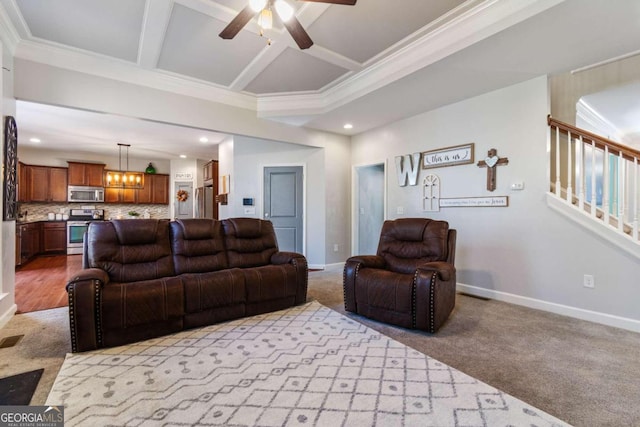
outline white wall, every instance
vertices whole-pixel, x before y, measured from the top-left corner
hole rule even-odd
[[[305,226],[306,244],[305,253],[309,264],[324,265],[325,259],[324,249],[325,233],[324,224],[325,211],[324,198],[320,196],[325,193],[325,186],[323,170],[324,166],[324,149],[246,137],[234,137],[234,174],[231,178],[233,189],[233,196],[229,203],[229,216],[262,218],[264,198],[263,193],[263,171],[265,166],[303,166],[305,175]],[[255,198],[256,215],[245,215],[241,199],[246,197]]]
[[[45,148],[24,147],[19,145],[18,152],[19,160],[25,164],[36,165],[64,167],[68,167],[68,161],[100,163],[104,163],[106,169],[118,170],[119,162],[117,147],[114,142],[114,156],[103,156],[95,154],[76,152],[53,150]],[[164,174],[169,174],[171,171],[170,160],[139,158],[135,156],[134,150],[131,150],[129,157],[129,169],[133,171],[144,171],[147,167],[149,162],[153,163],[157,173]],[[19,125],[19,117],[17,121]]]
[[[638,330],[640,291],[637,278],[640,263],[552,210],[545,203],[545,193],[548,189],[547,166],[547,135],[546,116],[549,111],[547,78],[543,76],[526,82],[431,111],[357,136],[353,138],[352,164],[367,164],[386,158],[390,167],[388,175],[388,217],[428,217],[447,220],[458,232],[456,262],[458,282],[479,288],[480,293],[515,302],[600,321],[620,316],[629,320],[626,325]],[[509,164],[497,169],[497,189],[492,193],[486,190],[486,169],[477,168],[476,164],[430,169],[441,178],[441,197],[460,197],[506,195],[510,196],[510,206],[505,208],[442,208],[439,213],[423,212],[421,205],[422,190],[420,186],[398,187],[395,171],[394,156],[462,144],[474,142],[476,161],[483,159],[490,148],[497,148],[499,157],[509,157]],[[583,274],[595,275],[596,289],[583,288]],[[525,191],[511,192],[509,185],[517,181],[525,182]],[[404,207],[404,215],[396,215],[398,206]],[[420,170],[419,183],[426,171]]]
[[[0,328],[8,322],[16,310],[14,294],[15,284],[15,236],[16,226],[15,221],[2,221],[2,225],[0,228],[0,255],[2,270],[0,277]],[[0,116],[2,119],[2,137],[0,137],[0,154],[4,160],[4,116],[15,116],[16,110],[15,100],[13,98],[13,59],[0,41],[0,97],[1,101]],[[3,197],[0,195],[0,211],[3,211]]]

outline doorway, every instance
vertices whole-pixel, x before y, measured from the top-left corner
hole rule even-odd
[[[279,250],[299,253],[303,254],[304,244],[303,234],[304,214],[304,197],[303,166],[283,166],[281,167],[264,167],[264,191],[263,218],[272,221],[278,244]]]
[[[376,255],[381,229],[385,219],[386,189],[386,172],[385,162],[354,167],[354,213],[353,217],[354,223],[353,228],[354,232],[353,241],[354,255]]]

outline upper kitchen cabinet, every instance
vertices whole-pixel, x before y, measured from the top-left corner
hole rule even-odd
[[[211,160],[203,166],[203,178],[205,185],[213,185],[213,181],[217,181],[218,169],[218,161],[214,160]]]
[[[26,169],[26,179],[28,183],[28,188],[27,201],[36,202],[67,202],[67,168],[29,165],[23,165]]]
[[[137,189],[125,188],[115,188],[105,188],[104,203],[136,203],[136,192],[141,191]]]
[[[105,165],[103,164],[88,163],[72,162],[68,162],[68,185],[77,186],[89,186],[104,187],[104,173]]]
[[[161,174],[144,174],[144,188],[137,190],[137,203],[142,204],[169,204],[169,175]]]
[[[18,202],[29,202],[29,187],[28,170],[28,166],[21,162],[18,162]]]

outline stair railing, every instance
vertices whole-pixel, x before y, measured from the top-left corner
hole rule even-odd
[[[551,147],[550,192],[575,207],[575,209],[588,213],[594,220],[601,221],[613,230],[631,237],[635,242],[640,244],[639,220],[640,214],[640,195],[639,191],[640,171],[639,165],[640,151],[547,116],[551,134]]]

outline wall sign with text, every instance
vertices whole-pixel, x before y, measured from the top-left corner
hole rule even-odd
[[[470,143],[468,144],[460,145],[451,147],[428,151],[422,153],[422,168],[425,169],[474,163],[474,143]]]
[[[490,196],[488,197],[472,197],[450,198],[440,198],[439,203],[440,207],[509,207],[509,196]]]

